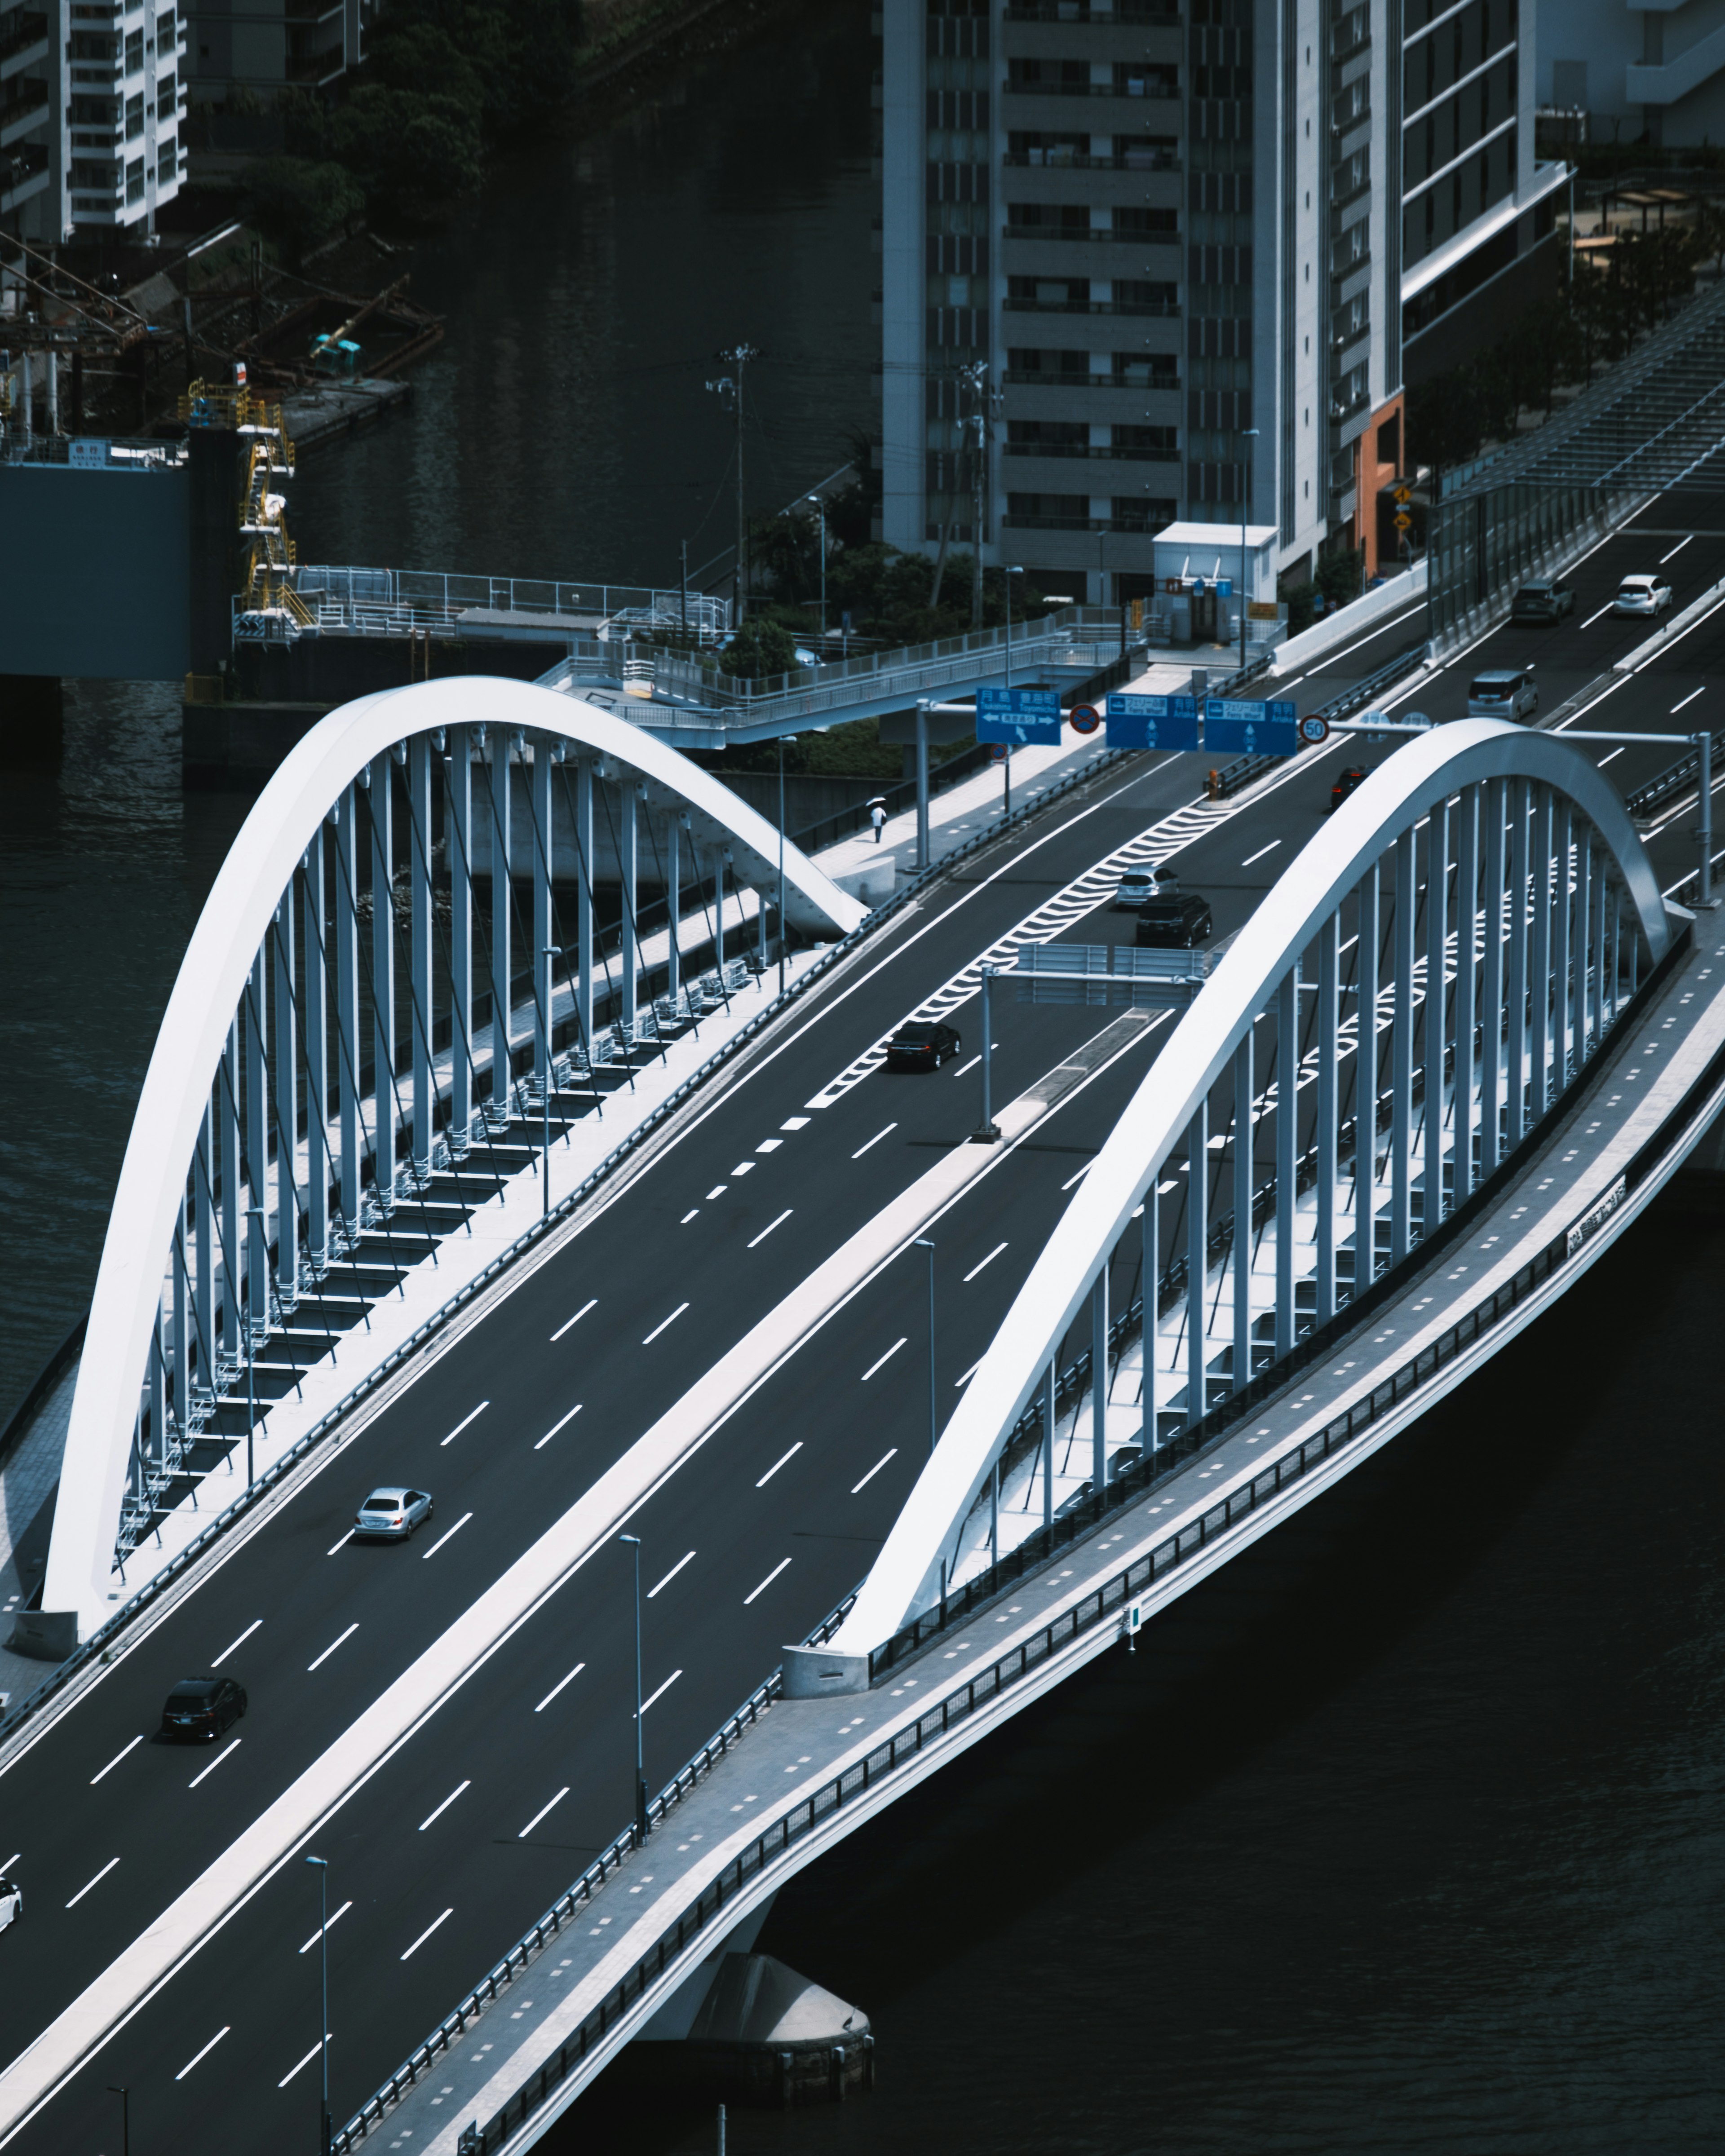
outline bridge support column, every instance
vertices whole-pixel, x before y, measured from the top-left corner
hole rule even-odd
[[[592,758],[584,755],[578,758],[576,790],[576,842],[578,860],[577,936],[577,985],[578,1024],[583,1048],[590,1054],[593,1033],[593,903],[592,878],[593,822],[593,776]]]
[[[274,1130],[276,1149],[277,1227],[277,1291],[284,1310],[291,1311],[297,1301],[299,1199],[296,1178],[297,1052],[294,990],[295,971],[293,896],[291,881],[275,914],[272,933],[275,963],[275,1031]]]
[[[1622,894],[1620,887],[1614,879],[1611,891],[1610,914],[1609,1004],[1611,1024],[1615,1027],[1620,1014],[1621,1001],[1622,921]]]
[[[1534,788],[1531,851],[1533,911],[1531,969],[1531,1118],[1537,1121],[1550,1106],[1554,1096],[1550,1070],[1553,842],[1553,799],[1550,787],[1540,783]]]
[[[249,1221],[245,1245],[245,1280],[248,1319],[253,1340],[261,1339],[268,1326],[268,1106],[266,941],[254,960],[246,1007],[245,1142],[249,1204],[264,1212],[262,1222]]]
[[[501,727],[491,735],[489,770],[491,873],[490,911],[491,1067],[490,1111],[492,1119],[500,1127],[509,1122],[511,1082],[511,744],[509,734]]]
[[[679,1003],[681,993],[680,946],[680,925],[681,834],[687,819],[673,813],[667,819],[667,887],[668,963],[667,997],[674,1009]]]
[[[1448,993],[1446,978],[1449,920],[1450,817],[1447,805],[1440,802],[1433,808],[1428,829],[1426,908],[1426,974],[1424,1032],[1425,1060],[1423,1238],[1430,1237],[1445,1212],[1443,1173],[1446,1118],[1445,1099]]]
[[[1250,1286],[1254,1241],[1252,1209],[1255,1147],[1254,1111],[1254,1045],[1252,1029],[1248,1028],[1235,1051],[1233,1067],[1234,1124],[1232,1270],[1233,1326],[1233,1383],[1235,1389],[1248,1383],[1252,1373]],[[1152,1207],[1156,1204],[1156,1177],[1153,1176],[1146,1199],[1147,1247]],[[1151,1278],[1150,1260],[1147,1259],[1147,1279]]]
[[[721,849],[716,854],[714,878],[715,890],[715,961],[720,979],[721,990],[722,994],[725,963],[724,915],[726,852]]]
[[[1485,817],[1485,952],[1481,1069],[1481,1179],[1494,1173],[1502,1157],[1502,1122],[1504,1002],[1504,909],[1506,873],[1506,786],[1496,778],[1485,783],[1483,808]]]
[[[216,1297],[215,1207],[213,1187],[214,1151],[212,1107],[207,1100],[201,1118],[194,1163],[194,1197],[196,1270],[191,1282],[191,1330],[197,1341],[202,1382],[213,1392],[215,1386],[213,1347]],[[182,1354],[189,1363],[191,1339],[182,1345],[176,1337],[176,1376],[178,1380]],[[177,1397],[182,1416],[189,1395],[189,1368],[185,1385],[177,1383]]]
[[[1462,789],[1455,814],[1457,865],[1456,920],[1456,982],[1455,1010],[1455,1070],[1452,1082],[1452,1199],[1457,1207],[1465,1201],[1475,1183],[1474,1147],[1476,1126],[1475,1087],[1478,989],[1479,830],[1480,788],[1473,785]]]
[[[1043,1394],[1044,1436],[1043,1521],[1045,1527],[1051,1526],[1054,1512],[1054,1450],[1055,1435],[1055,1373],[1054,1363],[1050,1361],[1044,1373]]]
[[[373,1168],[376,1194],[386,1213],[393,1209],[396,1152],[394,983],[394,946],[393,901],[393,765],[387,753],[374,759],[369,767],[367,797],[371,844],[372,941],[371,985],[373,1020]]]
[[[412,1156],[415,1188],[423,1189],[429,1182],[434,1134],[436,1096],[434,1085],[431,1034],[432,1017],[433,932],[430,857],[432,834],[431,742],[429,735],[415,735],[408,747],[408,804],[410,823],[410,947],[411,989],[413,1005]]]
[[[622,1023],[627,1037],[633,1040],[638,1014],[639,932],[638,788],[626,777],[619,788],[619,850],[621,894]]]
[[[1294,1338],[1294,1245],[1296,1194],[1299,1049],[1298,1008],[1300,972],[1297,960],[1283,979],[1278,993],[1276,1212],[1276,1346],[1278,1357],[1291,1351]]]
[[[1552,896],[1554,947],[1552,978],[1553,1045],[1552,1097],[1561,1093],[1567,1081],[1569,1065],[1570,972],[1572,964],[1570,865],[1574,815],[1566,799],[1558,804],[1556,822],[1556,849]]]
[[[356,904],[358,871],[357,810],[355,787],[344,788],[336,814],[334,906],[331,939],[336,980],[336,1082],[340,1122],[340,1188],[338,1201],[345,1248],[352,1249],[358,1234],[363,1131],[360,1075],[359,1016],[359,942]]]
[[[216,1086],[217,1155],[219,1167],[220,1240],[223,1273],[220,1353],[231,1361],[237,1358],[239,1348],[241,1281],[239,1227],[241,1214],[240,1191],[240,1151],[238,1108],[239,1096],[239,1032],[238,1013],[228,1026]]]
[[[1142,1287],[1141,1405],[1142,1418],[1141,1450],[1147,1456],[1159,1448],[1158,1346],[1159,1313],[1160,1251],[1160,1206],[1156,1176],[1153,1176],[1145,1194],[1142,1215],[1141,1268]],[[1051,1448],[1055,1373],[1051,1363],[1047,1374],[1047,1421]],[[1050,1481],[1047,1502],[1051,1507],[1053,1486]]]
[[[1206,1096],[1187,1128],[1187,1147],[1189,1158],[1187,1306],[1188,1389],[1188,1430],[1203,1419],[1207,1406],[1207,1260],[1209,1235],[1209,1106]]]
[[[1358,886],[1358,1000],[1355,1096],[1355,1295],[1370,1286],[1375,1276],[1376,1148],[1378,1078],[1377,1007],[1379,977],[1380,916],[1379,868],[1375,861]]]
[[[183,1204],[180,1206],[172,1258],[173,1397],[176,1418],[182,1431],[186,1428],[191,1395],[191,1318],[186,1245],[190,1230],[189,1207]]]
[[[1391,1263],[1404,1259],[1411,1246],[1412,1087],[1414,1065],[1414,975],[1416,945],[1417,881],[1416,834],[1410,829],[1396,840],[1394,926],[1394,1015],[1392,1040]]]
[[[1106,1487],[1106,1408],[1108,1383],[1107,1339],[1109,1327],[1109,1274],[1111,1254],[1104,1262],[1091,1290],[1091,1322],[1092,1493],[1099,1496]]]
[[[307,1202],[309,1259],[314,1278],[321,1278],[328,1266],[330,1164],[327,1125],[327,993],[325,933],[325,839],[321,828],[313,838],[304,857],[304,879],[302,892],[305,1053],[307,1075]]]
[[[1511,814],[1510,850],[1510,899],[1506,1064],[1507,1080],[1507,1120],[1506,1152],[1519,1143],[1528,1126],[1527,1071],[1528,972],[1528,828],[1531,811],[1530,790],[1526,781],[1518,779],[1507,783]]]
[[[1585,826],[1578,826],[1575,835],[1575,886],[1574,902],[1574,942],[1573,962],[1574,1004],[1572,1021],[1574,1065],[1578,1074],[1589,1057],[1589,976],[1593,958],[1590,947],[1591,894],[1591,841]]]
[[[552,998],[554,991],[554,961],[549,954],[553,945],[551,861],[553,756],[551,743],[542,738],[534,742],[531,799],[535,829],[533,900],[533,978],[535,985],[535,1075],[543,1095],[552,1090]]]
[[[470,728],[459,726],[451,730],[445,763],[446,814],[449,825],[451,1017],[452,1042],[450,1145],[457,1158],[465,1154],[470,1142],[475,1105],[473,1075],[473,889],[471,869],[473,839],[472,742]]]
[[[1336,1204],[1337,1168],[1337,1092],[1339,1032],[1340,916],[1335,911],[1318,932],[1317,1093],[1316,1133],[1317,1269],[1315,1285],[1315,1322],[1321,1326],[1333,1316],[1336,1305]]]

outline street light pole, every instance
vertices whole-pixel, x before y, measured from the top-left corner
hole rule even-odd
[[[936,1448],[937,1434],[937,1418],[934,1277],[934,1258],[936,1245],[932,1239],[917,1238],[914,1245],[927,1252],[928,1315],[929,1450],[932,1455]]]
[[[1005,686],[1009,690],[1011,685],[1011,643],[1012,626],[1011,608],[1012,578],[1023,572],[1020,567],[1005,566],[1004,569],[1004,585],[1005,601]],[[1005,745],[1004,764],[1004,817],[1009,820],[1011,814],[1011,762],[1012,745],[1009,740]]]
[[[981,1065],[982,1086],[982,1114],[980,1124],[972,1136],[972,1142],[993,1143],[1002,1136],[992,1116],[991,1096],[991,1029],[990,984],[995,969],[985,964],[980,968],[982,1045]]]
[[[327,1951],[327,1860],[309,1855],[304,1861],[319,1870],[321,1900],[320,1947],[321,1976],[321,2009],[320,2020],[321,2070],[321,2092],[320,2156],[330,2156],[332,2135],[329,2095],[328,2050],[329,2025]]]
[[[254,1362],[254,1344],[249,1291],[244,1296],[242,1310],[246,1350],[248,1418],[246,1438],[247,1490],[252,1489],[254,1477],[254,1435],[255,1419]],[[255,1206],[246,1208],[247,1221],[255,1220],[263,1224],[259,1233],[263,1242],[261,1255],[267,1267],[267,1214],[264,1208]],[[258,1262],[260,1252],[254,1249],[253,1263]]]
[[[778,964],[780,998],[785,993],[787,956],[785,862],[786,825],[784,753],[787,742],[794,742],[798,737],[781,735],[778,743],[778,906],[780,949]]]
[[[554,975],[547,970],[545,1005],[542,1018],[545,1040],[545,1060],[543,1088],[542,1202],[542,1218],[548,1219],[550,1193],[550,1100],[553,1081],[553,1061],[551,998]],[[551,962],[552,968],[562,954],[561,947],[544,946],[541,954]]]
[[[642,1660],[642,1609],[640,1590],[640,1537],[628,1534],[619,1535],[619,1543],[632,1547],[634,1554],[635,1654],[635,1776],[636,1789],[635,1844],[638,1848],[644,1846],[649,1834],[646,1784],[644,1763]]]
[[[1243,672],[1247,664],[1249,594],[1247,558],[1252,465],[1252,451],[1247,449],[1242,509],[1241,571],[1240,585],[1240,666]],[[1243,430],[1242,439],[1249,444],[1258,439],[1259,430],[1254,428]]]
[[[825,588],[826,550],[824,498],[812,493],[806,499],[816,507],[819,522],[820,573],[819,578],[819,609],[821,635],[824,643],[826,629],[826,607]]]
[[[129,2086],[108,2085],[109,2092],[121,2095],[122,2101],[122,2145],[121,2156],[129,2156]]]

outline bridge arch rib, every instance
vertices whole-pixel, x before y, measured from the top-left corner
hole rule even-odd
[[[302,1325],[325,1341],[358,1314],[320,1289],[376,1226],[426,1248],[434,1163],[480,1152],[511,1116],[538,1112],[572,1066],[591,1083],[612,1034],[594,1023],[609,993],[624,1044],[690,1016],[675,938],[668,938],[666,993],[655,1004],[644,993],[640,884],[694,885],[710,931],[719,925],[708,893],[753,886],[764,908],[779,876],[779,834],[737,794],[660,740],[574,696],[502,679],[464,677],[382,692],[331,712],[295,746],[252,808],[207,899],[177,977],[141,1089],[105,1240],[69,1427],[42,1605],[85,1635],[111,1613],[116,1563],[203,1468],[213,1439],[225,1455],[252,1417],[235,1373],[249,1370],[263,1404],[283,1371],[257,1362],[267,1336]],[[858,926],[867,910],[788,843],[783,850],[787,916],[796,927],[839,936]],[[475,1013],[487,994],[506,1012],[520,975],[529,973],[531,1075],[519,1078]],[[615,966],[595,931],[595,832],[615,856],[624,916]],[[475,879],[501,858],[515,877],[490,878],[489,937],[476,939]],[[555,891],[561,867],[574,870],[573,937],[562,946]],[[519,899],[524,855],[531,859],[531,906]],[[571,1055],[557,1055],[558,1006]]]
[[[1664,958],[1674,933],[1651,865],[1623,803],[1590,760],[1561,738],[1494,721],[1464,721],[1413,738],[1353,794],[1290,865],[1226,951],[1158,1055],[1076,1192],[979,1363],[830,1650],[865,1656],[940,1597],[968,1543],[978,1567],[983,1497],[1040,1395],[1042,1432],[1024,1475],[1027,1505],[1040,1479],[1044,1519],[1055,1504],[1055,1383],[1064,1342],[1081,1326],[1101,1378],[1070,1434],[1066,1493],[1102,1487],[1121,1465],[1121,1376],[1107,1380],[1110,1286],[1121,1260],[1147,1286],[1129,1460],[1155,1450],[1291,1348],[1307,1323],[1321,1324],[1489,1175],[1559,1096],[1609,1033],[1644,967]],[[1163,1265],[1164,1200],[1181,1255]],[[1372,1011],[1369,1092],[1358,1019]],[[1286,1114],[1280,1072],[1290,1061],[1299,1075]]]

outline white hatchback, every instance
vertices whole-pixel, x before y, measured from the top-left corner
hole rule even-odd
[[[8,1928],[21,1917],[23,1905],[22,1890],[15,1881],[0,1876],[0,1931]]]
[[[1658,616],[1672,604],[1672,587],[1651,575],[1634,575],[1624,578],[1612,607],[1615,613],[1626,616]]]

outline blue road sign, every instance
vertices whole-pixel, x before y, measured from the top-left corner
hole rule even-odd
[[[1198,701],[1188,695],[1171,696],[1112,692],[1106,699],[1107,741],[1111,749],[1153,749],[1190,751],[1198,747]]]
[[[1292,756],[1298,749],[1296,705],[1291,701],[1274,700],[1263,702],[1207,698],[1204,709],[1206,749],[1219,753]]]
[[[980,688],[976,698],[976,737],[979,742],[1003,742],[1009,746],[1059,745],[1061,739],[1061,710],[1058,689],[1039,687]]]

